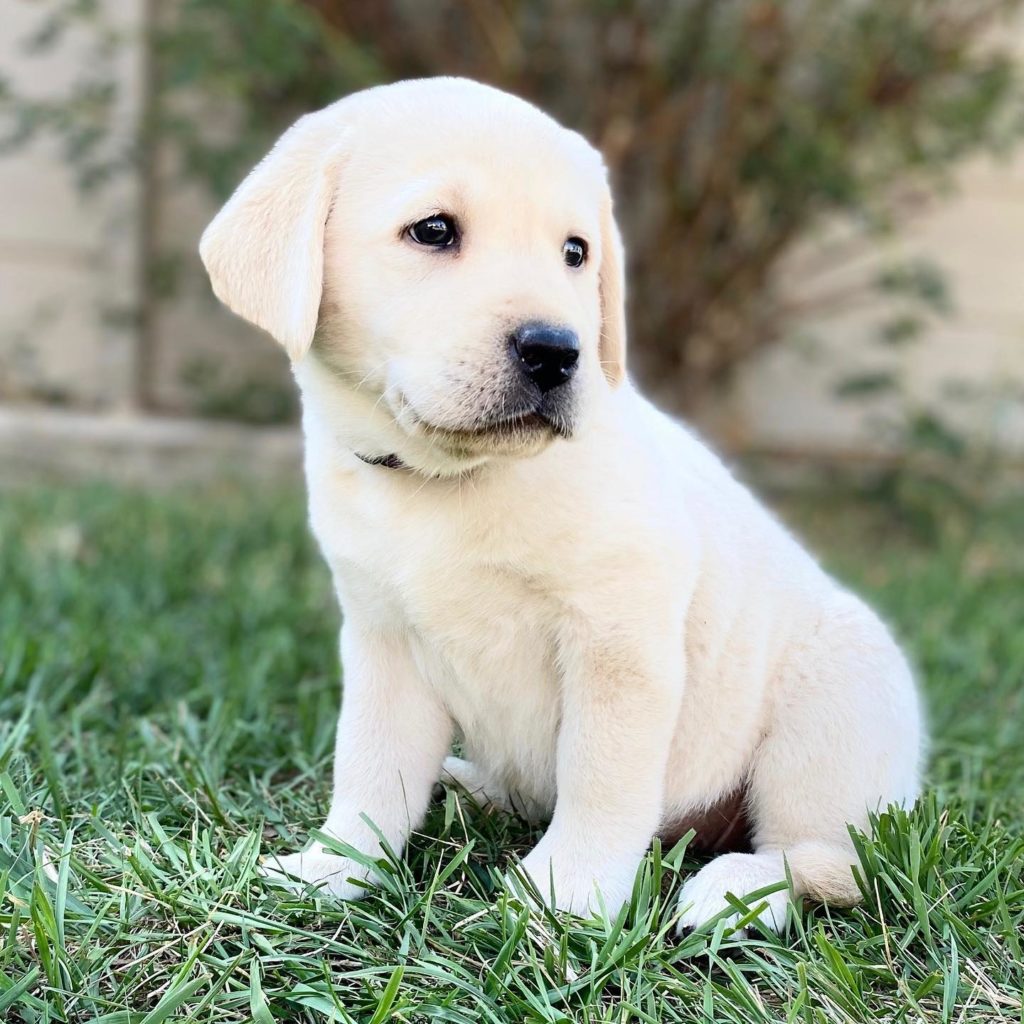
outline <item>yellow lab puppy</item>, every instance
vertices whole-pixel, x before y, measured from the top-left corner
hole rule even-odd
[[[698,440],[645,401],[626,379],[622,248],[601,157],[582,138],[519,99],[466,80],[434,79],[399,83],[353,95],[296,123],[248,177],[204,233],[200,251],[219,298],[286,346],[301,391],[311,520],[344,609],[341,647],[345,684],[335,757],[333,798],[324,831],[373,856],[381,849],[368,817],[397,851],[421,821],[438,778],[457,779],[480,801],[551,822],[522,867],[558,907],[585,914],[599,889],[609,910],[627,901],[638,865],[654,834],[674,835],[694,824],[706,847],[725,851],[684,884],[680,926],[696,926],[753,890],[792,878],[792,893],[847,904],[858,900],[848,825],[867,826],[869,810],[916,799],[922,732],[916,689],[902,654],[874,613],[832,581]],[[372,879],[361,866],[316,845],[276,861],[278,872],[354,899]],[[761,920],[780,929],[790,891],[768,897]],[[458,733],[469,760],[445,757]]]

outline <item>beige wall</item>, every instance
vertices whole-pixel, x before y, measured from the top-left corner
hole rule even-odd
[[[820,448],[835,452],[872,452],[889,447],[900,434],[889,429],[915,410],[933,412],[983,445],[992,445],[1018,456],[1024,454],[1024,150],[1003,159],[978,158],[959,170],[949,195],[933,201],[891,240],[863,252],[860,259],[835,267],[824,257],[830,240],[810,238],[783,268],[784,285],[794,303],[813,304],[816,295],[836,293],[853,281],[863,281],[897,262],[926,258],[945,272],[954,308],[949,316],[929,318],[926,332],[917,341],[888,351],[874,340],[880,323],[900,307],[894,303],[852,308],[844,313],[801,317],[788,340],[745,367],[714,417],[737,445],[792,451]],[[835,384],[855,373],[889,368],[903,381],[904,393],[856,402],[836,400]],[[1001,24],[993,41],[1003,47],[1009,38],[1024,61],[1024,16],[1018,15],[1009,26]],[[842,235],[842,227],[833,225],[821,234]]]
[[[195,186],[183,183],[168,159],[161,170],[161,183],[155,221],[155,244],[160,252],[174,256],[180,267],[174,300],[157,305],[153,322],[153,376],[152,397],[160,408],[182,412],[203,406],[212,393],[219,394],[234,381],[287,390],[292,387],[283,350],[270,337],[229,313],[212,295],[206,274],[197,256],[197,241],[214,211],[209,197]]]
[[[963,170],[952,197],[936,202],[893,241],[866,251],[862,258],[833,271],[820,270],[826,241],[811,241],[795,254],[785,271],[785,287],[795,302],[814,304],[815,295],[833,293],[895,262],[923,257],[943,268],[951,287],[952,314],[928,317],[926,332],[917,340],[893,349],[876,342],[878,325],[898,306],[881,302],[839,314],[803,317],[790,338],[746,367],[714,416],[735,444],[789,450],[821,447],[854,451],[887,447],[893,436],[885,425],[898,422],[907,405],[934,410],[981,440],[1024,452],[1024,156],[1009,161],[979,160]],[[906,386],[906,392],[866,401],[840,401],[835,396],[836,383],[858,372],[894,369]],[[973,394],[962,395],[966,383]]]
[[[66,168],[57,144],[47,139],[0,160],[0,396],[46,396],[84,406],[121,405],[131,400],[134,342],[132,320],[139,301],[136,224],[139,190],[136,178],[125,174],[92,198],[82,197]],[[71,92],[95,38],[90,31],[71,32],[54,51],[27,56],[22,42],[41,22],[44,6],[24,0],[0,0],[0,71],[23,95],[43,100]],[[109,153],[131,143],[137,121],[141,79],[140,49],[124,46],[107,65],[119,84]],[[126,34],[137,32],[142,0],[107,0],[102,9],[110,24]]]
[[[0,400],[48,400],[84,408],[125,408],[144,402],[168,412],[193,412],[226,381],[259,382],[279,390],[290,388],[285,361],[274,342],[227,314],[211,296],[195,251],[198,237],[211,212],[211,200],[180,180],[172,153],[159,153],[147,197],[153,204],[145,228],[140,217],[144,186],[141,168],[119,174],[92,194],[82,195],[53,138],[0,157],[0,335]],[[139,42],[147,0],[103,0],[99,23],[126,39],[113,62],[94,60],[95,32],[85,25],[69,33],[58,48],[43,55],[25,52],[25,43],[49,15],[46,6],[30,0],[0,0],[0,75],[12,81],[20,94],[43,101],[73,94],[77,77],[87,68],[111,73],[117,84],[118,105],[106,151],[116,153],[133,144],[140,121],[144,85],[143,50]],[[164,302],[142,295],[142,247],[178,267],[173,300]],[[138,371],[139,316],[146,302],[147,357],[151,372]]]

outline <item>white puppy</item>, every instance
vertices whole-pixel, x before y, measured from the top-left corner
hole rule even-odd
[[[596,889],[612,911],[628,899],[638,865],[654,834],[671,837],[694,825],[707,848],[730,851],[747,838],[751,852],[724,852],[689,880],[681,893],[681,926],[696,926],[753,891],[792,879],[792,893],[848,905],[858,899],[848,823],[865,828],[870,810],[916,799],[922,733],[918,699],[904,658],[878,617],[829,578],[695,437],[647,403],[625,379],[623,255],[602,160],[583,139],[516,97],[464,80],[435,78],[367,90],[299,120],[247,178],[204,233],[200,250],[218,297],[287,347],[302,395],[311,520],[343,606],[344,697],[336,744],[333,798],[323,831],[373,856],[381,852],[375,826],[396,851],[420,823],[439,777],[455,778],[483,802],[550,819],[548,831],[522,864],[542,894],[578,914],[596,908]],[[362,866],[316,845],[277,861],[282,872],[354,899],[371,879]],[[760,918],[781,928],[790,891],[767,898]],[[458,733],[469,760],[445,757]]]

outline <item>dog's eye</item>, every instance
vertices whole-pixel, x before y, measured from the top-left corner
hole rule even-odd
[[[565,263],[572,268],[577,268],[583,265],[587,257],[587,243],[583,240],[577,237],[569,237],[563,245],[563,258]]]
[[[409,227],[408,234],[411,239],[418,244],[435,248],[444,248],[454,245],[458,239],[458,233],[454,219],[445,215],[436,215],[419,221]]]

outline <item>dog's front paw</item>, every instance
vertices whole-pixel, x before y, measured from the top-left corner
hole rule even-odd
[[[311,887],[343,900],[356,900],[365,895],[370,884],[367,869],[349,858],[330,853],[319,844],[314,843],[307,851],[285,855],[272,855],[266,858],[260,869],[261,875],[271,883],[293,889],[306,889]]]
[[[707,864],[684,884],[678,901],[682,911],[677,930],[680,934],[703,926],[734,905],[726,898],[729,893],[751,908],[763,907],[754,919],[768,929],[781,933],[785,925],[790,893],[785,881],[785,868],[782,855],[774,852],[763,852],[756,854],[733,853],[719,856]],[[738,912],[726,916],[727,928],[734,928],[743,915]],[[771,886],[779,886],[778,890],[761,896],[752,895]]]
[[[556,847],[542,840],[521,862],[520,869],[529,879],[537,891],[544,905],[582,917],[588,917],[604,908],[607,913],[614,915],[630,898],[637,865],[631,860],[627,863],[598,865],[569,853],[560,853]],[[509,886],[515,891],[522,891],[517,878],[511,877]]]

